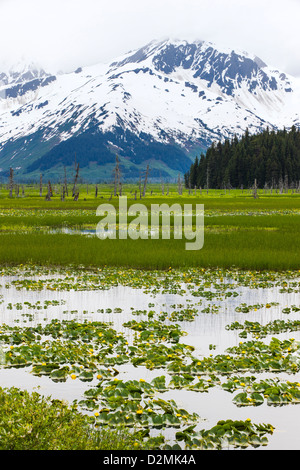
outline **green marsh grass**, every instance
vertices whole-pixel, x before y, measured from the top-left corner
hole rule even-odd
[[[259,230],[251,228],[247,230],[219,231],[215,233],[205,232],[204,247],[198,251],[185,251],[185,240],[130,240],[100,240],[96,237],[87,237],[83,235],[74,235],[43,233],[14,233],[0,234],[0,260],[1,264],[31,263],[44,266],[55,265],[62,266],[69,265],[90,267],[108,265],[114,266],[135,267],[147,269],[166,269],[170,267],[219,267],[228,268],[233,266],[243,269],[271,269],[275,270],[292,269],[298,269],[300,265],[299,234],[299,224],[296,231],[291,223],[288,230]]]
[[[2,188],[0,192],[0,264],[34,263],[40,265],[48,265],[101,266],[106,265],[143,268],[148,269],[197,266],[202,267],[236,267],[244,269],[298,269],[300,264],[299,236],[300,232],[300,197],[299,193],[279,194],[266,194],[260,190],[259,198],[254,199],[249,191],[233,190],[224,195],[224,191],[209,190],[208,195],[205,191],[189,194],[186,189],[181,197],[176,192],[176,185],[170,185],[170,194],[162,197],[160,186],[152,185],[144,198],[135,200],[133,196],[134,184],[124,188],[128,199],[128,207],[132,204],[140,202],[150,209],[152,204],[194,204],[204,204],[205,216],[205,229],[204,248],[198,251],[185,251],[185,240],[174,240],[171,233],[171,240],[118,240],[100,240],[95,237],[87,237],[83,235],[52,233],[49,229],[71,228],[76,229],[88,228],[95,229],[101,218],[96,216],[96,209],[99,204],[108,202],[118,208],[119,202],[118,197],[111,197],[111,187],[104,185],[99,187],[99,197],[95,198],[94,192],[90,189],[87,195],[85,185],[81,186],[79,201],[73,201],[71,197],[62,202],[58,192],[49,202],[38,195],[37,188],[31,187],[25,189],[26,196],[9,198]]]

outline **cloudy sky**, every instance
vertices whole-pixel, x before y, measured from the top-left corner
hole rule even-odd
[[[133,0],[0,0],[0,64],[12,64],[22,59],[37,62],[51,71],[63,70],[67,71],[82,66],[100,62],[107,62],[124,53],[142,46],[152,40],[170,37],[192,40],[207,40],[223,46],[253,53],[269,64],[283,71],[300,77],[300,0]]]

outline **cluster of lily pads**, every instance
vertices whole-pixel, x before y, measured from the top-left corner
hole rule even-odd
[[[249,305],[245,303],[243,303],[236,307],[235,310],[237,312],[245,313],[249,313],[251,311],[257,311],[257,310],[265,307],[266,308],[270,308],[273,306],[278,305],[278,302],[272,302],[265,304],[261,304]]]
[[[67,270],[60,268],[44,268],[33,265],[25,265],[27,266],[5,267],[0,268],[0,275],[16,277],[6,281],[6,287],[14,286],[18,289],[35,290],[57,290],[61,291],[80,290],[101,290],[120,285],[127,286],[155,295],[159,293],[170,293],[182,295],[189,293],[193,296],[209,300],[235,297],[239,295],[238,288],[245,287],[253,289],[278,287],[281,293],[298,293],[300,288],[299,278],[300,272],[296,271],[286,271],[283,276],[280,272],[241,271],[237,269],[219,269],[205,268],[169,269],[164,271],[156,270],[146,271],[130,268],[125,270],[115,267],[106,266],[89,270],[79,267],[71,267]]]
[[[238,377],[234,376],[222,384],[223,389],[228,391],[233,392],[239,389],[243,390],[232,399],[237,406],[255,406],[260,405],[265,402],[265,398],[268,405],[281,405],[300,402],[300,382],[281,381],[277,378],[268,379],[257,381],[256,377],[252,376],[248,376]]]
[[[276,319],[271,322],[269,322],[265,325],[261,325],[259,322],[247,321],[247,320],[242,324],[238,322],[234,322],[231,324],[226,326],[226,330],[243,330],[238,334],[242,338],[247,338],[248,334],[250,334],[256,338],[256,339],[266,337],[267,335],[280,333],[285,332],[300,331],[300,320],[291,320],[285,321],[280,319]]]
[[[85,399],[79,402],[81,408],[95,412],[95,424],[124,425],[134,425],[143,428],[158,428],[190,426],[199,420],[199,416],[177,407],[176,402],[159,399],[156,395],[173,389],[182,389],[199,392],[207,392],[210,387],[218,386],[230,392],[242,386],[247,388],[233,399],[239,407],[245,404],[258,405],[264,401],[264,396],[268,396],[268,402],[283,403],[297,402],[300,395],[299,384],[272,384],[267,381],[256,384],[251,380],[244,377],[245,384],[235,377],[222,384],[222,377],[230,375],[237,371],[260,370],[258,371],[280,370],[294,372],[299,370],[299,344],[293,340],[280,341],[273,338],[269,345],[259,342],[250,341],[228,349],[224,355],[209,356],[200,359],[193,356],[193,347],[179,342],[184,333],[178,325],[165,325],[156,321],[131,321],[122,325],[136,332],[131,345],[124,334],[117,333],[108,322],[86,322],[52,320],[49,324],[24,327],[1,325],[0,340],[3,345],[7,345],[4,355],[4,366],[9,367],[32,366],[32,374],[49,376],[52,380],[57,382],[69,379],[97,383],[85,392]],[[129,363],[135,366],[143,365],[149,369],[165,368],[168,379],[163,375],[155,378],[149,383],[144,380],[124,382],[116,377],[120,372],[115,368],[125,363]],[[187,442],[191,437],[191,433],[186,433]],[[272,393],[267,393],[268,389],[273,389]]]
[[[236,406],[283,405],[300,402],[300,384],[296,382],[282,381],[275,379],[258,380],[249,374],[260,372],[284,372],[292,374],[300,371],[300,345],[295,339],[281,340],[274,338],[267,344],[258,340],[270,334],[299,330],[299,321],[273,321],[264,326],[257,322],[246,321],[242,324],[236,322],[226,326],[226,330],[241,330],[240,338],[252,334],[254,339],[226,349],[224,353],[198,357],[193,346],[181,342],[186,334],[179,322],[192,322],[199,314],[219,312],[220,306],[211,301],[238,297],[237,286],[246,286],[255,289],[259,287],[274,287],[295,292],[299,290],[298,273],[290,272],[283,278],[277,273],[260,273],[203,269],[156,271],[146,272],[113,268],[103,268],[92,271],[77,270],[65,272],[55,268],[46,270],[32,266],[3,268],[2,274],[11,275],[5,286],[28,290],[90,290],[105,289],[122,284],[141,289],[154,296],[159,292],[183,295],[189,294],[201,300],[188,305],[176,304],[156,312],[154,303],[149,303],[149,309],[130,309],[134,318],[123,323],[121,333],[115,329],[112,322],[65,320],[54,319],[44,324],[13,326],[5,324],[0,325],[0,359],[2,367],[27,367],[35,376],[46,376],[56,383],[74,379],[86,382],[88,387],[77,406],[93,416],[95,426],[108,425],[112,427],[121,425],[135,428],[145,437],[152,430],[171,428],[175,430],[175,449],[182,440],[186,448],[222,448],[228,446],[241,447],[267,445],[267,434],[272,434],[274,428],[268,424],[255,425],[250,421],[221,421],[210,430],[199,429],[200,416],[179,406],[175,401],[162,399],[160,395],[171,390],[183,390],[205,393],[215,386],[234,395],[233,402]],[[135,368],[143,367],[151,371],[162,371],[153,380],[121,380],[120,370],[124,365]],[[10,303],[6,308],[18,310],[26,307],[34,312],[51,306],[64,305],[64,301]],[[273,303],[249,305],[242,303],[235,308],[236,312],[247,313],[277,305]],[[98,308],[97,313],[122,314],[122,308],[108,309]],[[298,306],[291,306],[289,311],[298,312]],[[210,350],[216,349],[214,345],[210,345]]]
[[[25,303],[18,302],[14,304],[13,305],[10,301],[7,305],[7,309],[11,310],[15,309],[18,310],[22,310],[24,305],[24,308],[37,310],[46,309],[50,306],[64,305],[67,302],[63,300],[46,300],[42,303],[41,301],[37,301],[36,303],[32,304],[31,302],[25,301],[23,302]]]

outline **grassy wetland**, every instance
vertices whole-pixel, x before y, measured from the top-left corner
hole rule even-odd
[[[78,201],[66,196],[62,202],[58,184],[48,202],[35,185],[24,185],[24,193],[10,197],[4,184],[0,189],[0,364],[0,435],[1,449],[102,449],[211,450],[234,449],[299,449],[300,397],[300,304],[299,300],[300,252],[300,194],[292,190],[281,194],[260,189],[256,198],[247,190],[178,192],[175,184],[163,195],[160,185],[149,185],[145,197],[135,199],[135,185],[123,186],[129,205],[140,202],[150,208],[152,204],[204,204],[204,247],[198,251],[185,251],[184,240],[141,240],[100,240],[94,234],[99,218],[95,213],[99,204],[108,203],[118,208],[119,202],[109,185],[99,185],[96,198],[94,185],[80,185]]]

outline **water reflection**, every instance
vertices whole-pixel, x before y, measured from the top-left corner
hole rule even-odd
[[[17,288],[9,284],[13,278],[3,278],[0,293],[2,301],[0,305],[0,322],[12,325],[35,325],[41,323],[47,323],[53,319],[67,320],[112,322],[113,327],[119,332],[123,332],[131,342],[133,332],[122,325],[133,318],[148,320],[147,315],[134,315],[133,311],[153,310],[158,314],[163,311],[169,315],[175,310],[174,305],[197,308],[197,313],[193,322],[176,322],[188,334],[180,339],[182,343],[193,345],[195,349],[194,355],[198,357],[223,353],[227,347],[236,345],[241,341],[238,330],[228,331],[225,327],[233,322],[256,321],[264,325],[276,319],[289,320],[299,319],[299,313],[291,312],[288,316],[282,312],[283,308],[299,304],[299,293],[280,293],[280,287],[264,289],[252,289],[236,285],[234,289],[238,294],[236,297],[208,299],[204,297],[194,297],[189,289],[185,295],[165,293],[152,294],[126,286],[118,286],[105,290],[58,291],[42,290],[33,291]],[[211,428],[219,419],[246,419],[250,417],[255,423],[270,423],[276,427],[275,434],[269,438],[267,449],[300,449],[300,405],[291,405],[279,407],[263,405],[256,407],[236,407],[232,401],[232,394],[223,391],[216,387],[205,393],[188,392],[183,390],[167,392],[163,395],[164,399],[174,398],[177,404],[192,412],[198,413],[205,421],[199,424],[200,428]],[[71,402],[76,399],[81,399],[85,390],[92,385],[69,379],[64,383],[55,383],[46,377],[35,377],[30,374],[30,369],[0,369],[0,387],[15,386],[31,390],[36,389],[44,395],[67,400]],[[150,381],[156,376],[165,374],[163,370],[150,371],[143,367],[136,367],[126,364],[119,367],[120,377],[126,380],[143,378]],[[247,313],[237,312],[235,308],[243,303],[249,305],[264,304],[263,308],[254,309]],[[33,305],[38,303],[43,306],[45,301],[57,301],[57,305],[50,305],[45,309],[31,309],[23,303],[28,302]],[[276,334],[280,339],[293,337],[300,341],[300,332]],[[280,374],[281,380],[300,381],[300,375]],[[216,313],[202,313],[203,309],[216,305]],[[18,303],[22,304],[22,309],[7,309],[10,302],[13,306]],[[270,308],[264,307],[268,303],[278,303]],[[272,373],[260,377],[268,376],[275,377]],[[211,349],[209,345],[214,345],[216,349]],[[175,323],[165,320],[167,324]],[[263,339],[268,342],[270,337]]]

